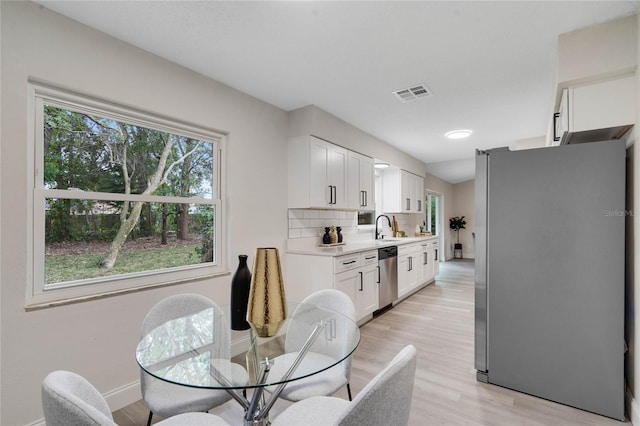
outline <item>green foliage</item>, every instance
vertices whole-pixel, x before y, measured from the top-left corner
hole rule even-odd
[[[450,227],[456,234],[457,239],[457,243],[459,243],[459,232],[461,229],[465,229],[466,223],[465,216],[460,216],[462,217],[454,217],[450,218],[450,222],[449,223]]]
[[[160,156],[169,138],[169,133],[97,116],[84,114],[50,105],[44,105],[44,163],[43,172],[45,188],[66,190],[75,188],[90,192],[139,194],[147,190],[150,181],[159,166]],[[128,203],[86,199],[48,198],[46,208],[45,242],[88,241],[100,239],[113,239],[118,232],[121,212],[128,212]],[[213,160],[212,143],[176,135],[165,168],[166,179],[153,194],[171,196],[212,196]],[[172,203],[168,206],[169,214],[174,220],[167,222],[167,229],[163,229],[161,204],[156,203],[145,203],[143,211],[130,237],[150,236],[159,235],[164,231],[176,231],[179,225],[176,221],[179,204]],[[182,212],[185,219],[182,223],[183,234],[188,234],[192,220],[188,207]]]
[[[460,216],[462,217],[454,217],[450,218],[450,223],[449,221],[450,229],[457,232],[461,229],[465,229],[466,223],[465,216]]]

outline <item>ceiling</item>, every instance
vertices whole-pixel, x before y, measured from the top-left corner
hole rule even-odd
[[[474,178],[474,150],[513,145],[515,141],[545,136],[552,106],[557,36],[562,33],[636,13],[640,10],[640,0],[632,1],[407,1],[257,1],[36,1],[41,5],[288,111],[313,104],[427,163],[427,172],[454,183]],[[424,83],[434,95],[403,103],[396,98],[393,91]],[[468,139],[450,141],[443,135],[448,131],[462,128],[474,131]]]

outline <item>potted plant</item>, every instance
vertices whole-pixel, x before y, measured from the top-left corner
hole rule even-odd
[[[455,256],[455,250],[462,250],[462,245],[459,241],[459,231],[462,229],[466,229],[465,227],[466,223],[465,216],[455,217],[450,218],[450,229],[456,233],[456,242],[454,245],[454,258]]]

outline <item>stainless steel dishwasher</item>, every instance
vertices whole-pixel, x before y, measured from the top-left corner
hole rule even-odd
[[[379,274],[378,278],[379,300],[379,309],[375,312],[380,312],[390,307],[391,305],[398,297],[397,264],[397,246],[390,246],[388,247],[380,248],[378,251],[378,258]]]

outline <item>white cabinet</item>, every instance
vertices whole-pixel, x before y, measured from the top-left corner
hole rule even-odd
[[[434,280],[439,271],[439,243],[437,241],[428,241],[420,243],[421,265],[422,269],[419,281],[419,284],[430,282]]]
[[[432,278],[434,269],[434,263],[432,253],[431,242],[425,242],[420,244],[420,259],[421,267],[420,282],[427,282]]]
[[[347,201],[349,209],[364,211],[375,211],[374,196],[374,162],[372,158],[354,152],[348,151],[348,164],[347,168],[348,172],[347,195]]]
[[[422,177],[413,174],[404,170],[390,168],[385,171],[383,177],[383,211],[389,213],[424,213],[424,181]]]
[[[600,141],[620,138],[635,122],[636,80],[634,76],[630,76],[606,81],[564,89],[557,111],[554,115],[553,145],[572,143]]]
[[[432,255],[433,263],[433,275],[434,277],[438,275],[439,271],[440,258],[441,254],[440,252],[439,243],[436,241],[432,243],[432,249],[433,257]]]
[[[313,136],[307,136],[291,139],[288,145],[288,208],[326,208],[343,209],[347,207],[347,150]]]
[[[424,191],[424,179],[419,176],[411,174],[410,176],[411,182],[411,207],[414,212],[419,213],[424,213],[424,200],[425,196]]]
[[[415,244],[404,245],[398,246],[398,296],[403,297],[418,284],[418,272],[421,268],[419,249],[419,245]]]
[[[288,301],[299,302],[312,293],[323,289],[334,288],[347,294],[352,300],[356,309],[356,315],[357,321],[362,320],[378,309],[378,261],[377,250],[370,250],[336,257],[293,254],[288,254],[287,259],[288,264],[285,285],[285,294]]]
[[[427,240],[414,244],[407,244],[398,246],[398,296],[403,297],[426,283],[433,282],[439,269],[438,263],[439,249],[437,240]]]
[[[377,257],[377,251],[361,253],[360,259],[356,264],[361,266],[342,272],[336,274],[334,281],[334,288],[343,292],[350,296],[354,303],[356,310],[356,318],[359,320],[373,313],[378,307],[378,287],[377,280],[378,276]],[[373,261],[367,261],[367,259],[373,259]],[[342,261],[337,259],[337,263]]]

